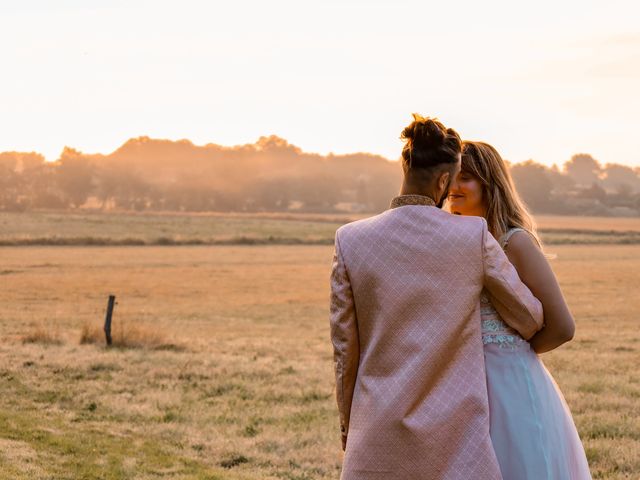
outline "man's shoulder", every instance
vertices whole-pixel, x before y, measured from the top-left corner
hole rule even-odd
[[[473,216],[464,216],[451,214],[443,212],[447,216],[442,219],[455,228],[471,230],[482,230],[486,228],[486,221],[483,217]]]
[[[449,231],[453,241],[458,245],[466,244],[470,248],[476,248],[482,244],[488,231],[487,222],[483,217],[475,216],[465,216],[450,214],[445,214],[448,216],[443,218],[443,224],[441,228],[445,228]]]
[[[487,228],[486,220],[482,217],[454,215],[442,210],[435,208],[431,208],[408,206],[398,208],[390,209],[376,215],[348,223],[337,229],[336,236],[340,238],[358,236],[374,230],[383,229],[396,223],[417,222],[415,223],[430,222],[436,222],[439,226],[456,231],[464,232],[462,231],[480,233]]]
[[[483,217],[455,215],[444,210],[434,207],[426,209],[423,207],[419,207],[409,210],[405,208],[396,209],[398,213],[403,214],[410,215],[415,222],[421,223],[427,220],[436,224],[436,228],[445,228],[454,231],[469,231],[480,232],[486,228],[486,221]]]
[[[387,210],[379,214],[369,217],[357,220],[343,225],[336,230],[336,237],[342,238],[357,235],[361,232],[365,232],[377,228],[388,220],[390,216],[391,210]]]

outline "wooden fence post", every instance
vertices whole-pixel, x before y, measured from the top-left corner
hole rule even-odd
[[[112,343],[111,328],[112,317],[115,301],[115,295],[109,295],[108,303],[104,327],[104,330],[106,338],[106,342],[109,347]]]

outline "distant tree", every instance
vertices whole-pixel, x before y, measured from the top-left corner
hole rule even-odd
[[[269,136],[263,136],[259,138],[255,145],[258,151],[273,153],[280,155],[300,156],[302,153],[301,149],[291,144],[286,140],[275,135],[271,135]]]
[[[15,210],[19,208],[18,195],[19,190],[20,176],[16,171],[17,163],[17,157],[4,152],[0,156],[0,209],[5,210]]]
[[[511,173],[518,192],[526,204],[534,211],[549,211],[551,204],[551,196],[553,185],[544,166],[537,163],[532,160],[522,163],[511,166]]]
[[[280,211],[287,210],[291,202],[292,190],[292,182],[284,178],[277,178],[273,179],[266,179],[256,182],[255,188],[252,188],[250,196],[252,203],[247,207],[252,210],[267,211]]]
[[[359,176],[357,180],[356,193],[356,203],[365,207],[366,208],[370,207],[369,180],[363,176]]]
[[[632,197],[633,192],[633,188],[627,183],[618,183],[615,192],[617,196],[624,198],[628,198]]]
[[[115,165],[111,162],[106,162],[96,168],[94,173],[96,185],[95,192],[96,196],[101,203],[101,208],[104,209],[114,200],[117,194],[120,182],[127,174],[123,167]]]
[[[603,175],[602,183],[605,188],[612,191],[617,191],[620,185],[626,185],[633,191],[640,190],[640,176],[630,167],[617,164],[608,164],[602,169]]]
[[[598,183],[594,182],[590,188],[581,191],[581,197],[585,198],[597,200],[602,203],[606,203],[607,199],[607,193]]]
[[[317,212],[331,212],[341,203],[358,204],[358,208],[371,212],[384,211],[398,191],[402,176],[400,165],[377,155],[362,153],[343,155],[306,153],[278,136],[266,136],[251,144],[228,147],[212,144],[198,146],[187,140],[174,141],[141,137],[129,140],[110,155],[89,155],[66,147],[58,161],[50,163],[37,153],[0,152],[0,209],[59,208],[78,208],[91,197],[97,198],[103,208],[115,207],[126,210],[223,211],[284,211],[293,208]],[[607,215],[612,206],[634,207],[640,187],[640,169],[610,163],[602,167],[590,154],[577,154],[565,163],[563,169],[545,167],[532,161],[511,165],[512,173],[521,196],[534,211],[565,213],[583,210]]]
[[[398,166],[393,175],[377,175],[372,177],[369,183],[369,210],[375,212],[381,212],[389,208],[389,204],[394,197],[398,195],[400,187],[400,176],[397,172],[401,169]]]
[[[26,210],[30,208],[43,206],[44,201],[55,188],[51,180],[52,166],[46,163],[42,155],[32,152],[2,152],[0,156],[0,194],[0,208],[7,210]],[[52,201],[56,209],[59,205],[57,201]]]
[[[30,169],[38,167],[46,163],[44,156],[38,153],[34,152],[29,152],[27,153],[20,153],[18,159],[17,171],[23,172]]]
[[[116,207],[126,210],[133,210],[137,211],[146,209],[149,202],[149,198],[152,188],[140,175],[135,172],[131,171],[119,178],[118,183],[114,197],[114,202]]]
[[[565,171],[578,185],[589,186],[599,181],[601,172],[601,166],[591,155],[582,153],[571,156],[571,159],[564,164]]]
[[[554,164],[551,168],[546,169],[546,173],[551,182],[552,186],[552,192],[559,195],[566,194],[566,192],[571,191],[575,189],[575,180],[568,175],[564,172],[560,171],[557,165]]]
[[[613,207],[622,207],[635,208],[635,203],[634,190],[629,184],[625,183],[619,183],[613,192],[609,191],[607,192],[606,201],[608,206]]]
[[[215,204],[214,210],[224,212],[233,211],[231,212],[244,211],[245,209],[245,203],[246,197],[238,192],[233,192],[224,190],[226,191],[214,191],[212,192]]]
[[[68,199],[73,207],[77,208],[84,204],[93,190],[93,166],[79,151],[66,147],[58,160],[57,171],[57,180],[61,190]]]
[[[23,178],[22,185],[23,192],[28,208],[65,209],[69,207],[69,201],[62,191],[57,181],[56,176],[57,164],[50,162],[45,162],[44,158],[39,159],[33,157],[29,157],[21,162],[22,167],[21,176]]]
[[[301,201],[304,205],[305,210],[314,212],[325,211],[333,211],[335,206],[341,199],[341,193],[336,178],[326,174],[313,177],[304,177],[297,180],[296,184],[295,199]]]
[[[2,170],[2,172],[16,172],[18,166],[19,152],[2,152],[0,155],[0,167]]]

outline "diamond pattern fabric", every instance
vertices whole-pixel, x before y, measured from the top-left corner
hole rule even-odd
[[[542,306],[521,282],[499,245],[488,232],[484,218],[454,216],[428,205],[396,202],[399,206],[374,217],[342,226],[336,234],[336,249],[332,267],[330,317],[336,376],[336,394],[345,451],[342,480],[501,479],[489,435],[488,403],[480,319],[480,295],[484,288],[507,323],[528,338],[542,326]]]

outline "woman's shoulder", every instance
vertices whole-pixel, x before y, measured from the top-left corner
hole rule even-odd
[[[521,265],[526,264],[536,263],[538,259],[544,259],[545,257],[536,237],[532,233],[525,229],[521,228],[511,228],[501,239],[501,244],[507,256],[512,263]]]
[[[499,240],[501,247],[506,250],[506,249],[509,244],[510,240],[514,237],[527,237],[532,241],[532,235],[526,229],[518,227],[511,227],[503,234]]]

